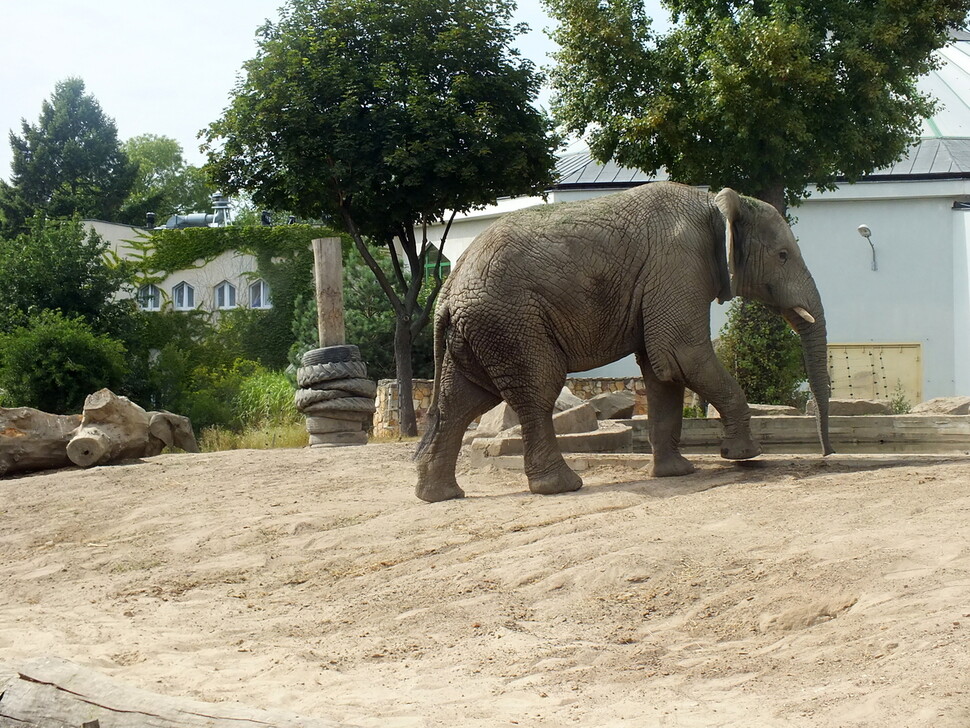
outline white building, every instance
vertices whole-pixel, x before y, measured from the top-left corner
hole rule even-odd
[[[267,283],[258,276],[255,256],[227,250],[208,263],[197,261],[199,267],[175,272],[158,281],[142,285],[136,294],[142,310],[159,311],[166,305],[181,311],[201,310],[215,312],[241,308],[266,309],[272,308],[271,292]],[[111,251],[121,259],[130,259],[138,254],[128,242],[148,236],[148,229],[96,220],[84,220],[84,224],[99,234],[108,244]]]
[[[791,211],[798,219],[793,229],[822,296],[827,318],[833,397],[892,397],[900,387],[911,404],[940,395],[970,394],[970,34],[959,32],[954,42],[937,52],[945,65],[922,80],[921,88],[941,100],[941,112],[924,122],[922,138],[901,161],[854,184],[841,185],[835,192],[814,192],[803,205]],[[559,183],[549,191],[548,203],[594,197],[649,182],[651,178],[638,171],[594,162],[583,147],[566,152],[559,161]],[[445,256],[454,262],[480,232],[507,211],[545,203],[539,198],[502,199],[497,206],[455,219],[444,249]],[[591,373],[602,376],[636,376],[639,372],[632,356]],[[716,336],[725,321],[725,307],[713,305],[712,330]],[[859,234],[863,224],[872,232],[868,240]]]

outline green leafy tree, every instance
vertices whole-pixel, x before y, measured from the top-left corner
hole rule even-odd
[[[428,321],[440,286],[440,275],[407,275],[406,270],[423,271],[429,250],[428,226],[474,207],[490,204],[499,196],[535,193],[550,185],[555,145],[547,118],[531,105],[541,81],[533,65],[509,47],[521,28],[510,27],[512,0],[289,0],[278,21],[261,28],[257,57],[247,62],[228,109],[205,133],[211,177],[228,191],[248,190],[257,204],[291,211],[307,219],[322,219],[348,232],[381,287],[395,315],[395,359],[402,400],[402,434],[416,433],[411,391],[413,341]],[[388,276],[368,247],[368,242],[388,249],[393,273]],[[431,295],[421,294],[430,281]]]
[[[22,233],[27,217],[37,211],[53,218],[74,216],[111,220],[115,219],[134,182],[137,171],[119,144],[115,122],[105,115],[96,99],[85,92],[84,82],[77,77],[56,83],[54,94],[43,103],[38,123],[34,126],[22,119],[22,135],[10,134],[12,153],[12,184],[0,185],[0,213],[6,235]]]
[[[0,336],[0,402],[4,407],[25,406],[56,414],[79,413],[86,396],[104,387],[115,389],[121,385],[126,375],[126,350],[120,342],[106,335],[96,333],[82,319],[66,317],[59,312],[47,310],[31,315],[24,325]]]
[[[782,212],[805,197],[812,183],[831,190],[839,176],[852,181],[898,159],[918,133],[921,118],[932,114],[935,102],[917,90],[916,79],[934,67],[933,51],[946,43],[949,28],[964,24],[970,0],[928,0],[918,3],[877,0],[662,0],[673,16],[674,25],[666,34],[655,34],[640,0],[545,0],[551,12],[562,23],[552,36],[560,45],[553,77],[555,114],[569,131],[588,135],[594,156],[652,172],[664,166],[674,180],[717,188],[728,186],[771,203]]]
[[[132,188],[119,213],[117,221],[134,225],[144,225],[148,211],[156,213],[158,224],[162,224],[170,215],[209,211],[212,205],[211,196],[215,190],[207,182],[201,169],[186,164],[181,147],[177,141],[168,137],[146,134],[128,139],[123,145],[124,151],[137,168],[137,174]]]
[[[106,259],[107,243],[93,230],[87,232],[79,219],[49,220],[41,215],[28,220],[29,230],[10,241],[0,239],[0,327],[0,331],[6,331],[25,322],[30,315],[45,310],[59,310],[69,317],[81,317],[95,332],[122,335],[129,327],[133,306],[131,300],[115,300],[115,294],[128,288],[130,272],[124,264],[111,265]]]
[[[736,298],[729,305],[726,323],[715,346],[718,357],[739,383],[751,402],[802,407],[805,397],[799,389],[806,380],[803,359],[801,340],[782,318],[759,302]]]

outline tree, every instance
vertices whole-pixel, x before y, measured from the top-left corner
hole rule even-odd
[[[803,356],[800,338],[782,318],[758,302],[736,298],[731,301],[727,313],[727,321],[720,334],[716,347],[718,358],[739,383],[750,401],[765,404],[775,404],[801,407],[804,403],[798,389],[806,378],[802,363]]]
[[[0,333],[24,324],[28,317],[44,310],[58,310],[73,318],[80,317],[96,332],[120,335],[127,329],[133,309],[132,300],[115,300],[115,293],[128,288],[129,272],[124,264],[110,265],[106,260],[107,243],[93,230],[86,233],[80,219],[49,220],[41,215],[28,220],[29,230],[10,241],[0,240],[0,324]]]
[[[128,139],[123,145],[123,150],[136,166],[137,172],[132,188],[120,211],[117,221],[134,225],[144,225],[147,212],[154,212],[158,217],[158,224],[163,223],[170,215],[209,211],[211,207],[211,195],[214,190],[209,186],[200,168],[185,164],[182,148],[176,140],[168,137],[146,134]]]
[[[66,317],[59,311],[44,310],[31,315],[24,325],[0,336],[0,390],[3,396],[2,406],[25,406],[56,414],[79,412],[86,396],[104,387],[117,388],[122,382],[127,370],[125,348],[121,343],[103,334],[97,334],[80,318]]]
[[[51,98],[43,103],[41,114],[35,126],[22,119],[22,137],[10,132],[12,152],[12,184],[0,187],[0,211],[3,217],[3,228],[6,234],[23,232],[27,216],[39,211],[50,217],[76,216],[114,220],[135,179],[136,169],[120,146],[114,121],[107,117],[94,97],[86,93],[82,79],[70,78],[57,84]]]
[[[551,80],[557,93],[553,112],[570,132],[590,132],[590,145],[595,157],[654,172],[664,166],[674,180],[717,188],[728,186],[771,203],[782,212],[805,197],[812,183],[831,190],[839,177],[852,181],[898,159],[918,133],[921,118],[932,114],[935,102],[917,90],[915,80],[935,66],[932,52],[946,43],[949,28],[963,23],[970,8],[970,0],[928,0],[916,4],[887,0],[818,0],[663,0],[675,23],[666,35],[655,34],[639,0],[545,0],[561,25],[553,34],[561,46]]]
[[[209,173],[226,191],[249,190],[256,203],[325,221],[346,230],[379,283],[395,315],[395,358],[402,403],[402,435],[417,433],[411,397],[411,343],[428,321],[441,281],[437,267],[431,276],[405,273],[423,271],[429,250],[428,226],[474,207],[490,204],[501,195],[535,194],[551,184],[555,145],[549,122],[531,103],[537,93],[540,79],[533,66],[509,46],[522,27],[510,28],[512,0],[332,0],[290,0],[279,20],[261,28],[258,55],[247,63],[226,113],[205,132]],[[393,275],[387,275],[367,245],[369,241],[390,251]],[[427,284],[431,294],[420,295]]]

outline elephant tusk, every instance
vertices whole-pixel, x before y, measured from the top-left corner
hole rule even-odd
[[[796,306],[793,310],[806,321],[811,324],[815,324],[815,318],[806,310],[800,306]]]

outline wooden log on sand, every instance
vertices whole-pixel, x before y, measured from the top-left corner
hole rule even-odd
[[[66,467],[72,464],[66,453],[66,446],[81,422],[81,415],[53,415],[32,408],[19,407],[15,408],[0,408],[0,477],[15,473]]]
[[[160,695],[129,686],[84,667],[59,658],[41,656],[16,667],[0,667],[0,726],[43,726],[47,728],[283,728],[350,728],[333,721],[301,717],[281,711],[265,710],[229,703],[215,704]]]
[[[119,397],[106,388],[86,397],[80,426],[66,446],[67,455],[74,464],[85,467],[128,459],[158,455],[166,445],[179,447],[190,452],[198,452],[198,448],[188,419],[168,412],[146,412],[143,408],[124,397]]]

